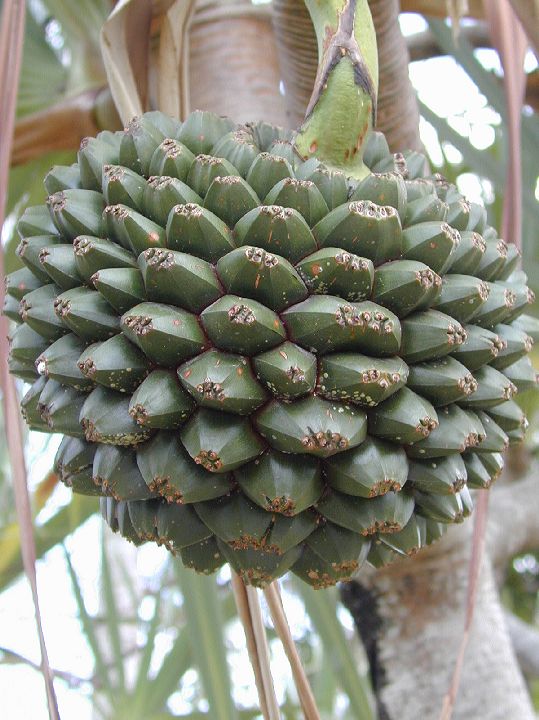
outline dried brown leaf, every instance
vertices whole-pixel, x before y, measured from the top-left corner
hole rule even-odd
[[[64,100],[41,111],[24,116],[16,124],[11,156],[11,165],[17,165],[27,162],[45,153],[56,151],[77,149],[84,137],[96,134],[99,130],[96,123],[95,112],[95,100],[98,91],[92,90]]]
[[[160,110],[179,119],[184,119],[189,112],[189,46],[188,31],[196,0],[175,0],[163,16],[159,44],[158,77],[158,97]]]
[[[120,0],[110,14],[101,31],[101,50],[109,84],[113,98],[123,123],[127,124],[132,117],[143,113],[147,105],[149,54],[149,47],[152,13],[152,4],[146,0]]]

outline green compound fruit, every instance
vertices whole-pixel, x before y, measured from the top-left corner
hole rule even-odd
[[[515,262],[519,255],[486,225],[484,209],[466,202],[455,187],[431,172],[418,153],[392,155],[382,134],[372,131],[341,161],[314,138],[327,111],[326,86],[298,134],[263,123],[240,126],[208,112],[194,112],[182,123],[154,111],[132,120],[126,130],[82,141],[77,164],[48,175],[46,204],[27,209],[19,223],[21,268],[7,277],[6,314],[17,324],[11,335],[10,372],[32,385],[21,402],[24,416],[31,429],[64,434],[56,459],[57,474],[75,492],[101,497],[102,514],[111,527],[136,544],[153,541],[164,545],[197,572],[211,573],[227,562],[250,584],[264,586],[289,570],[318,589],[350,578],[365,560],[377,567],[418,551],[472,511],[469,488],[487,488],[502,470],[504,449],[522,439],[527,422],[512,397],[535,386],[535,374],[526,356],[539,333],[536,322],[524,312],[534,298]],[[353,63],[347,57],[331,70],[346,77]],[[375,91],[368,84],[361,90],[373,101]],[[372,124],[372,102],[367,108],[366,125]]]

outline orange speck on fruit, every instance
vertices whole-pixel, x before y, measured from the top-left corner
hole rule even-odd
[[[278,318],[276,318],[273,323],[273,325],[276,329],[279,328],[280,324],[280,322]]]
[[[311,267],[311,271],[313,274],[314,275],[319,275],[322,271],[322,267],[318,264],[313,264]]]
[[[189,378],[193,370],[189,369],[184,372],[184,378]]]
[[[173,325],[176,326],[180,326],[181,324],[181,320],[177,319],[174,319],[173,321]]]
[[[237,371],[238,376],[242,376],[243,372],[243,368],[242,367],[238,367],[236,373]]]
[[[429,245],[430,248],[435,249],[437,246],[438,245],[434,242],[431,242]]]
[[[260,274],[257,274],[255,281],[255,288],[258,288],[260,280]]]
[[[159,235],[155,232],[151,232],[148,234],[148,238],[150,242],[155,243],[159,241]]]
[[[315,153],[317,151],[318,147],[317,141],[315,139],[311,144],[309,148],[309,152],[311,153]]]

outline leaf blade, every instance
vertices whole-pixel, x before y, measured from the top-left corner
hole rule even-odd
[[[187,631],[191,641],[192,653],[198,667],[210,707],[212,717],[216,720],[235,720],[238,715],[233,704],[230,680],[225,651],[222,616],[220,604],[215,588],[215,579],[197,575],[177,563],[175,569],[184,599]]]
[[[336,594],[330,590],[322,592],[315,591],[300,581],[292,578],[293,586],[303,600],[307,612],[322,641],[326,655],[333,667],[337,680],[349,698],[351,716],[359,720],[374,720],[371,698],[372,694],[368,680],[358,672],[350,647],[342,626],[337,617],[337,605]]]

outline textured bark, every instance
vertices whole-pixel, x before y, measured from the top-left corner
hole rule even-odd
[[[537,466],[533,466],[528,472],[527,476],[515,482],[509,482],[498,487],[493,490],[489,517],[488,534],[488,544],[494,565],[502,570],[510,558],[521,552],[539,547],[539,495],[538,472]]]
[[[505,618],[507,626],[519,665],[526,677],[531,678],[535,678],[539,677],[539,631],[532,626],[515,615],[505,612]]]
[[[466,607],[472,523],[468,522],[464,526],[450,530],[444,540],[409,560],[405,560],[378,572],[362,572],[356,581],[343,588],[343,599],[353,614],[359,631],[365,641],[372,666],[373,682],[381,720],[437,720],[450,683],[463,632]],[[461,682],[452,720],[517,720],[535,720],[535,715],[509,637],[488,553],[483,562],[473,624],[464,662]]]
[[[380,90],[378,100],[378,114],[377,127],[385,133],[391,149],[396,152],[409,148],[421,150],[422,146],[419,136],[419,112],[415,94],[410,81],[408,72],[409,56],[405,40],[400,30],[398,21],[400,0],[370,0],[371,10],[377,33],[380,69]]]
[[[304,117],[314,85],[318,62],[318,52],[315,34],[308,10],[302,0],[273,0],[273,20],[285,93],[284,97],[289,127],[296,127],[300,125]]]
[[[190,73],[191,107],[227,115],[240,122],[263,120],[281,125],[287,124],[283,98],[279,91],[280,75],[276,46],[269,13],[263,6],[252,6],[249,0],[239,0],[234,3],[206,3],[196,10],[191,29],[190,40]]]
[[[440,713],[444,696],[449,687],[465,623],[469,567],[473,522],[467,521],[464,525],[450,528],[443,540],[415,556],[380,571],[362,570],[357,580],[342,588],[343,600],[352,613],[370,659],[373,684],[382,720],[436,720]],[[521,673],[507,624],[507,615],[501,606],[496,579],[502,580],[508,560],[516,554],[539,546],[539,494],[537,484],[537,465],[530,467],[522,453],[515,458],[523,460],[528,474],[523,479],[512,482],[507,479],[491,491],[486,547],[470,639],[465,656],[462,678],[453,720],[506,720],[535,718]],[[529,628],[525,644],[519,643],[519,656],[539,664],[539,635]]]
[[[378,112],[377,127],[386,134],[390,146],[394,151],[421,147],[418,130],[419,116],[416,100],[408,75],[408,51],[398,23],[399,0],[369,0],[377,33],[380,70],[380,89],[378,99]],[[309,14],[302,0],[273,0],[273,13],[285,92],[286,109],[292,126],[298,125],[302,120],[312,92],[317,66],[317,44]]]

